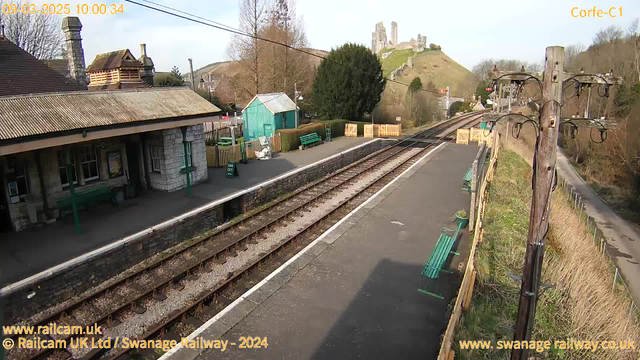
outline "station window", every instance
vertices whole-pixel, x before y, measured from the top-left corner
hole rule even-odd
[[[59,174],[61,182],[62,187],[69,186],[69,180],[67,174],[65,155],[64,150],[59,150],[57,153],[58,158]],[[76,168],[75,155],[73,150],[70,155],[70,160],[72,169],[71,176],[72,174],[73,183],[77,185],[77,175]]]
[[[29,188],[27,176],[27,168],[25,163],[21,161],[15,161],[11,166],[13,170],[13,175],[8,182],[8,193],[11,198],[11,203],[24,202],[27,194],[29,193]]]
[[[151,145],[150,148],[151,161],[152,171],[157,172],[161,172],[161,165],[163,158],[163,147],[159,146]]]
[[[99,172],[98,165],[96,148],[92,145],[85,145],[80,148],[81,152],[81,165],[83,176],[86,181],[94,180],[99,178]]]
[[[179,154],[180,158],[181,169],[185,169],[185,163],[184,148],[185,148],[184,144],[180,144],[179,146],[180,150]],[[188,164],[190,168],[192,165],[192,154],[191,147],[192,143],[191,142],[187,142],[186,144]]]

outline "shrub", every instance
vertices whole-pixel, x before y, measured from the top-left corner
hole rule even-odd
[[[315,132],[324,140],[325,134],[325,125],[322,123],[312,123],[310,124],[306,124],[297,129],[282,129],[276,131],[281,135],[282,147],[282,151],[285,152],[291,151],[297,149],[300,145],[300,136],[306,135]]]

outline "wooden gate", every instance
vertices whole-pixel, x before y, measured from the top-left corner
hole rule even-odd
[[[357,124],[346,123],[345,126],[345,136],[350,137],[357,137]]]

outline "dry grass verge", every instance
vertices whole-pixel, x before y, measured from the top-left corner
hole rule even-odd
[[[531,351],[530,356],[543,359],[637,359],[640,354],[640,329],[634,319],[629,314],[629,301],[623,291],[613,291],[611,268],[594,243],[589,231],[568,202],[565,190],[559,187],[554,193],[549,234],[543,268],[543,282],[555,285],[554,289],[546,290],[538,303],[533,340],[562,340],[621,341],[630,340],[635,342],[636,350],[565,350],[552,348],[541,352]],[[500,340],[512,340],[513,334],[509,329],[515,321],[520,283],[508,278],[508,274],[521,275],[528,227],[531,196],[531,166],[515,152],[509,150],[501,152],[494,181],[489,192],[484,221],[483,241],[478,247],[476,257],[476,286],[470,311],[464,315],[461,328],[456,335],[457,340],[492,340],[494,345]],[[461,350],[456,340],[456,355],[463,359],[506,359],[510,355],[508,350]],[[530,143],[520,143],[520,150],[509,147],[530,158],[531,150]]]

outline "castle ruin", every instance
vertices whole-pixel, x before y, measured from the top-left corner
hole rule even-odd
[[[372,51],[376,54],[380,53],[383,49],[388,47],[389,45],[385,28],[383,22],[380,22],[376,24],[375,30],[372,34]]]
[[[398,42],[398,26],[396,22],[392,20],[391,27],[391,36],[388,40],[386,30],[384,26],[383,22],[376,23],[375,30],[372,34],[372,42],[371,49],[374,54],[379,54],[385,48],[397,50],[411,49],[415,52],[419,52],[424,51],[427,47],[427,37],[420,34],[417,35],[417,39],[411,38],[411,40],[407,42]]]

